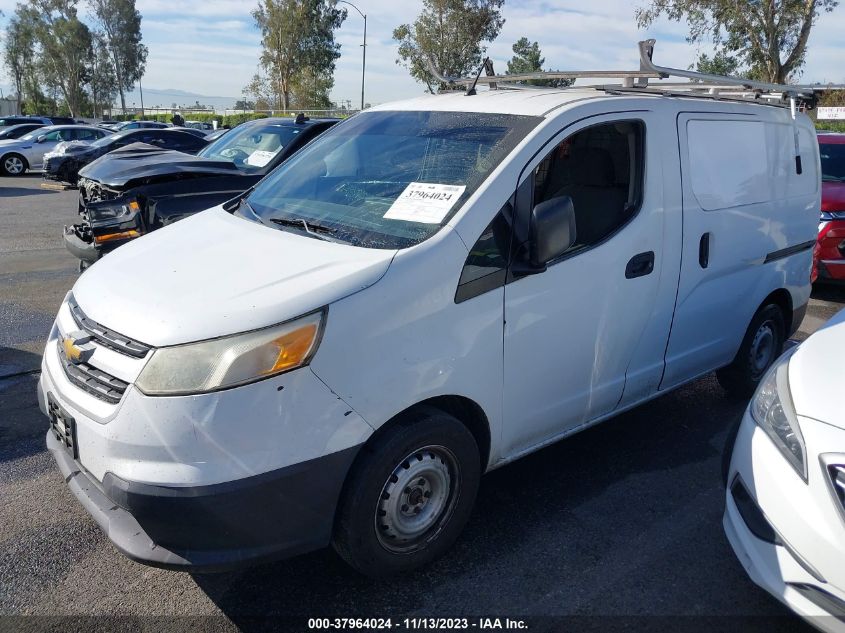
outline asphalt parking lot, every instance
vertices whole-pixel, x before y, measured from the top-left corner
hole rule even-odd
[[[484,477],[470,526],[447,557],[423,571],[387,582],[370,581],[353,573],[330,550],[234,573],[195,576],[145,567],[119,555],[67,489],[44,444],[46,421],[36,407],[35,390],[41,347],[60,302],[77,277],[75,262],[61,247],[61,226],[76,220],[76,192],[41,190],[39,174],[15,179],[0,178],[0,615],[110,616],[132,624],[133,630],[157,630],[153,616],[207,616],[198,620],[179,620],[192,630],[294,628],[307,631],[304,617],[498,616],[503,617],[568,616],[565,620],[532,619],[532,630],[557,630],[562,622],[569,630],[810,630],[748,579],[723,536],[720,460],[728,426],[741,415],[745,404],[727,399],[712,375]],[[799,338],[807,336],[842,306],[845,293],[825,289],[816,291]],[[0,626],[22,626],[22,621],[0,618]]]

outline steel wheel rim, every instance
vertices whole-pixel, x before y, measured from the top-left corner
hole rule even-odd
[[[774,360],[775,352],[775,338],[774,325],[769,321],[765,321],[758,329],[752,341],[750,349],[750,357],[752,372],[755,377],[761,376],[768,368]]]
[[[5,159],[4,164],[4,168],[8,173],[17,175],[23,171],[23,164],[22,160],[17,157],[13,156]]]
[[[460,490],[460,478],[456,459],[453,453],[445,447],[432,445],[415,450],[398,463],[383,486],[375,511],[375,529],[380,545],[392,553],[410,553],[421,549],[438,535],[451,516]]]

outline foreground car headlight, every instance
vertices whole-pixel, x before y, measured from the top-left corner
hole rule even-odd
[[[124,217],[140,211],[140,203],[135,199],[129,199],[126,204],[111,204],[89,209],[89,213],[92,215],[92,219],[108,219]]]
[[[136,381],[137,387],[147,395],[173,395],[203,393],[241,385],[279,374],[308,364],[318,345],[324,319],[324,311],[322,310],[285,323],[241,334],[194,343],[156,349]]]
[[[760,428],[766,432],[783,455],[805,482],[807,481],[806,448],[791,398],[788,379],[788,360],[792,353],[788,352],[778,359],[761,382],[749,406],[751,415]]]

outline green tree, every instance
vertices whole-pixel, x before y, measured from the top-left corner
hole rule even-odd
[[[500,10],[505,0],[424,0],[422,11],[413,24],[403,24],[394,29],[393,37],[399,44],[397,64],[406,67],[414,79],[426,85],[429,92],[434,93],[436,88],[445,89],[446,85],[439,85],[429,69],[428,60],[432,61],[439,71],[446,76],[465,76],[477,72],[486,49],[485,43],[492,42],[498,35],[504,23]]]
[[[270,110],[277,106],[277,103],[279,95],[275,92],[272,82],[266,77],[257,72],[243,90],[244,97],[251,97],[255,104],[255,109],[260,110]]]
[[[692,43],[711,41],[719,52],[736,58],[739,63],[747,66],[755,78],[775,83],[784,83],[799,72],[804,62],[811,28],[821,14],[832,11],[838,4],[838,0],[758,0],[743,2],[735,0],[651,0],[647,5],[636,10],[637,23],[642,28],[648,28],[662,14],[674,21],[687,21],[689,28],[688,41]]]
[[[3,43],[3,64],[9,75],[13,80],[17,97],[17,111],[21,113],[24,97],[25,83],[33,63],[35,43],[30,29],[17,16],[11,18],[7,26]]]
[[[91,66],[89,74],[89,87],[91,95],[91,104],[93,117],[98,119],[98,111],[101,115],[106,107],[111,107],[118,92],[118,86],[107,41],[104,32],[94,33],[92,54],[90,62]]]
[[[748,75],[749,71],[741,71],[739,65],[738,59],[734,56],[728,54],[724,51],[718,51],[711,57],[702,52],[698,57],[694,66],[696,71],[702,73],[720,75],[732,75],[743,74]]]
[[[92,37],[89,28],[77,18],[76,0],[30,0],[28,5],[18,5],[18,13],[21,18],[32,30],[38,51],[38,65],[42,78],[48,89],[61,94],[67,109],[72,117],[80,114],[83,103],[92,48]]]
[[[135,0],[92,0],[95,20],[99,29],[103,32],[106,44],[111,57],[118,92],[120,96],[122,111],[125,115],[125,93],[133,90],[136,82],[143,78],[148,51],[147,47],[142,43],[141,24],[141,14],[136,10]]]
[[[516,74],[542,72],[545,59],[542,55],[538,42],[531,42],[525,37],[521,37],[512,47],[514,55],[511,60],[507,62],[507,69],[506,74]],[[543,80],[530,80],[524,83],[531,85],[553,87],[565,87],[573,84],[575,79],[547,79]]]
[[[320,76],[333,74],[340,47],[335,41],[334,31],[340,27],[348,14],[345,10],[337,8],[337,0],[260,0],[259,5],[251,14],[262,34],[262,52],[260,61],[267,74],[280,107],[290,109],[292,95],[300,75],[316,74]],[[254,87],[263,90],[262,80]],[[249,92],[250,95],[259,96],[258,92]]]

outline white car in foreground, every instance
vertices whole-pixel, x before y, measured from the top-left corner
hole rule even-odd
[[[842,374],[840,352],[845,346],[845,309],[803,343],[782,355],[763,379],[746,412],[735,441],[729,471],[724,527],[729,541],[752,580],[816,626],[825,631],[845,631],[845,415],[840,396]]]

